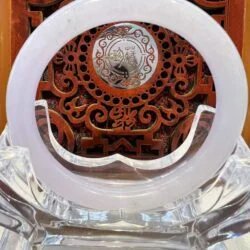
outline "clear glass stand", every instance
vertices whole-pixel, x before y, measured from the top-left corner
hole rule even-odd
[[[28,149],[10,145],[8,137],[8,129],[6,129],[0,138],[0,180],[1,184],[0,205],[0,249],[4,250],[53,249],[116,249],[189,249],[227,249],[224,245],[220,242],[240,236],[250,231],[250,150],[241,137],[239,139],[235,150],[218,172],[201,187],[191,194],[163,207],[157,207],[153,210],[130,213],[123,211],[99,211],[82,207],[58,196],[36,178],[30,158]],[[205,138],[196,132],[188,154],[194,154],[194,145],[197,145],[197,138]],[[200,131],[196,120],[195,131]]]

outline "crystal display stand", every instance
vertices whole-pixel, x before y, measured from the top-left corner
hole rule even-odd
[[[85,208],[71,202],[55,194],[42,183],[38,181],[34,172],[28,149],[17,147],[9,143],[7,127],[1,137],[0,158],[1,202],[0,220],[1,226],[1,249],[49,249],[55,247],[70,249],[76,247],[83,249],[108,249],[113,248],[130,249],[205,249],[211,246],[215,249],[226,249],[223,244],[217,245],[221,241],[239,236],[250,231],[249,220],[250,163],[250,151],[242,138],[239,139],[235,150],[218,173],[207,181],[208,182],[191,194],[163,207],[157,207],[153,210],[128,213],[123,210],[101,211]],[[192,142],[184,152],[182,158],[194,153],[196,149],[205,139],[213,120],[214,111],[202,106],[203,111],[194,120],[191,130],[195,130],[194,136],[188,139]],[[60,150],[53,153],[59,154]]]

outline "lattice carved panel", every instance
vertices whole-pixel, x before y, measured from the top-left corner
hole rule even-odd
[[[188,134],[198,104],[207,104],[215,107],[215,93],[212,77],[206,64],[199,53],[189,43],[173,32],[151,24],[141,23],[133,23],[148,32],[155,42],[158,53],[157,67],[151,73],[150,77],[142,83],[135,77],[124,80],[132,71],[125,67],[116,69],[116,76],[113,69],[109,73],[111,78],[120,77],[120,81],[114,78],[111,82],[101,75],[94,62],[95,43],[112,27],[117,24],[108,24],[104,26],[95,28],[79,36],[71,41],[57,53],[48,66],[40,83],[36,99],[46,99],[49,105],[50,117],[54,134],[58,142],[74,154],[91,157],[100,157],[110,155],[118,152],[130,157],[140,159],[157,158],[168,154],[176,149],[181,144]],[[28,33],[32,32],[42,21],[58,9],[73,1],[71,0],[27,0]],[[193,3],[202,8],[227,30],[230,30],[229,10],[230,0],[189,0]],[[116,51],[114,56],[118,61],[124,59],[132,65],[139,58],[133,55],[133,51],[122,51]],[[124,29],[120,35],[126,36],[126,25],[121,25]],[[148,58],[156,56],[154,50]],[[149,60],[148,68],[152,67]],[[119,87],[113,86],[118,83]]]
[[[186,41],[170,31],[157,26],[143,23],[132,24],[108,25],[95,28],[83,34],[71,41],[56,54],[44,75],[44,81],[39,84],[38,99],[47,99],[52,117],[58,116],[55,130],[65,134],[70,134],[71,141],[60,140],[60,143],[76,154],[91,157],[99,157],[111,155],[118,152],[129,157],[144,159],[150,159],[163,156],[173,151],[182,143],[189,131],[193,116],[199,104],[203,103],[213,106],[215,105],[215,95],[212,78],[206,65],[197,51]],[[144,58],[136,51],[137,47],[145,52]],[[123,39],[129,39],[129,43],[122,49]],[[57,125],[66,121],[69,126],[58,126]],[[149,43],[151,39],[156,42],[155,46]],[[121,37],[122,41],[117,44],[117,37]],[[139,61],[143,61],[144,65],[139,65]],[[108,49],[114,45],[113,51]],[[67,131],[59,131],[66,127]],[[136,39],[136,46],[132,41]],[[59,124],[58,119],[63,120]]]

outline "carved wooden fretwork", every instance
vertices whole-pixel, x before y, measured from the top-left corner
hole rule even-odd
[[[116,32],[113,24],[95,28],[79,36],[70,42],[57,53],[49,65],[38,90],[38,99],[47,99],[53,124],[57,133],[68,135],[61,138],[59,142],[65,147],[76,154],[91,157],[107,156],[118,152],[129,157],[145,159],[161,157],[175,150],[185,138],[189,130],[192,120],[188,117],[193,116],[199,104],[203,103],[213,106],[215,105],[215,95],[212,78],[206,65],[197,51],[186,41],[174,33],[155,25],[137,23],[134,31],[130,33],[130,26],[121,24]],[[113,47],[107,43],[117,36],[121,36],[123,40],[127,37],[129,32],[130,40],[136,36],[138,46],[143,48],[143,40],[148,61],[143,58],[144,66],[152,76],[144,84],[135,77],[131,79],[124,77],[125,73],[131,75],[129,71],[122,71],[130,68],[121,66],[126,58],[132,66],[140,56],[131,51],[128,43],[123,50],[116,40],[113,40],[119,50],[110,50],[111,55],[107,55],[106,47]],[[118,73],[114,74],[104,62],[107,57],[115,58],[120,67],[115,69]],[[155,49],[149,44],[150,40],[148,36],[144,35],[140,27],[144,28],[157,44]],[[149,61],[156,62],[156,49],[158,53],[157,67],[153,73],[153,68]],[[147,76],[140,72],[141,76],[144,80]],[[131,85],[138,82],[138,86],[132,88]],[[96,70],[95,62],[99,63]],[[69,126],[61,125],[66,122]],[[118,33],[111,33],[108,29]],[[136,50],[136,44],[132,49]],[[146,50],[147,45],[150,50]],[[119,83],[119,88],[115,86]],[[100,41],[96,38],[101,37]],[[102,34],[106,34],[107,38]]]
[[[148,79],[141,84],[133,78],[133,83],[136,87],[129,87],[132,81],[119,80],[120,88],[112,86],[118,82],[113,76],[120,77],[132,72],[126,72],[120,67],[116,76],[112,70],[105,77],[101,75],[93,57],[96,42],[113,24],[108,24],[100,27],[96,27],[80,35],[71,41],[60,50],[52,60],[45,71],[37,93],[37,99],[46,99],[48,103],[51,122],[54,134],[59,143],[71,152],[78,155],[90,157],[101,157],[118,153],[137,159],[148,159],[161,157],[175,150],[181,144],[188,134],[197,106],[201,104],[207,104],[215,107],[215,92],[212,77],[206,64],[199,53],[189,43],[173,32],[154,25],[143,23],[133,23],[147,31],[156,43],[158,54],[157,66]],[[24,37],[29,34],[46,18],[58,9],[74,0],[26,0],[26,17],[27,29],[22,31]],[[230,33],[232,28],[230,18],[231,9],[230,0],[189,0],[203,9],[208,13],[224,28]],[[128,52],[130,56],[126,57],[125,51],[120,50],[112,54],[118,61],[124,58],[129,62],[136,61],[132,57],[133,52]],[[100,65],[106,65],[101,55],[99,59]],[[22,41],[17,38],[15,49]],[[105,47],[99,47],[99,51],[103,49],[102,53],[106,53]],[[236,41],[239,49],[241,47],[240,40]],[[114,81],[109,85],[111,77]],[[155,55],[155,50],[151,56]],[[124,85],[126,89],[121,89]]]

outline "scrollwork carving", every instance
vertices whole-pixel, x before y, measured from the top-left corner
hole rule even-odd
[[[160,157],[171,152],[181,141],[177,135],[176,130],[181,130],[182,138],[188,135],[188,125],[179,125],[194,114],[199,104],[207,103],[215,106],[215,93],[211,75],[200,54],[186,41],[176,34],[159,26],[142,23],[131,24],[137,29],[131,29],[129,23],[123,24],[108,24],[88,31],[74,39],[64,46],[55,56],[48,67],[50,84],[41,82],[38,92],[39,96],[46,99],[52,97],[47,97],[48,93],[53,94],[56,101],[55,111],[61,114],[74,132],[76,149],[72,152],[89,157],[101,157],[120,152],[127,156],[140,159]],[[126,42],[126,46],[122,47],[122,41],[119,45],[120,50],[110,54],[111,58],[121,65],[121,59],[125,57],[124,51],[127,51],[127,37],[129,33],[129,41],[139,38],[138,44],[143,43],[146,47],[141,47],[150,56],[144,58],[142,66],[147,66],[147,59],[154,61],[156,49],[159,57],[156,69],[146,82],[133,88],[118,88],[113,85],[113,79],[103,77],[106,71],[107,76],[112,76],[110,69],[106,65],[107,56],[105,48],[109,49],[121,39]],[[156,43],[155,48],[148,46],[150,39],[145,34],[144,28]],[[95,67],[95,63],[103,69],[99,72]],[[132,81],[132,78],[127,78],[127,81]],[[97,43],[99,48],[94,50]],[[143,27],[141,33],[139,28]],[[132,60],[130,65],[134,65]],[[80,139],[81,143],[76,143]]]
[[[58,52],[48,66],[41,80],[37,94],[37,99],[45,99],[48,103],[53,131],[58,142],[63,145],[71,152],[82,156],[93,157],[102,157],[119,152],[127,156],[139,159],[150,159],[163,156],[175,150],[182,142],[188,134],[193,115],[199,104],[207,104],[215,107],[215,91],[212,77],[207,66],[198,52],[184,39],[171,31],[167,30],[155,25],[143,23],[133,23],[141,28],[130,31],[130,26],[116,24],[110,24],[94,28],[80,35],[71,41]],[[108,41],[113,39],[114,32],[107,32],[107,39],[102,40],[96,57],[98,66],[103,68],[103,73],[113,83],[120,82],[123,89],[115,88],[97,74],[92,58],[95,42],[101,34],[116,25],[118,35],[123,36],[131,32],[135,39],[140,40],[139,49],[146,49],[145,58],[147,62],[136,75],[131,74],[130,68],[124,69],[130,65],[135,66],[138,59],[133,56],[134,48],[128,48],[128,55],[122,50],[113,51],[112,57],[123,61],[115,74],[110,74],[110,69],[103,59]],[[26,14],[29,22],[31,32],[46,18],[54,12],[74,0],[26,0],[27,4]],[[188,0],[206,11],[227,30],[229,29],[228,14],[229,0]],[[67,130],[67,135],[57,137],[58,128],[63,125]],[[149,46],[151,36],[156,43],[158,52],[157,59],[154,46]],[[142,27],[151,35],[145,37]],[[151,67],[156,60],[158,65],[155,69]],[[123,81],[125,76],[129,80]],[[43,124],[41,119],[39,126]]]
[[[148,44],[148,37],[152,37],[156,41],[158,52],[158,61],[155,56],[155,48],[147,47],[148,62],[145,66],[143,74],[138,74],[130,81],[124,81],[123,89],[115,88],[109,85],[99,77],[95,70],[92,59],[94,44],[101,33],[116,25],[121,36],[129,33],[129,26],[116,24],[110,24],[94,28],[78,36],[61,49],[49,64],[42,77],[37,94],[37,99],[43,99],[47,100],[50,112],[58,113],[53,119],[58,121],[57,125],[62,124],[72,130],[71,136],[64,137],[63,141],[59,140],[69,151],[82,156],[95,157],[102,157],[118,152],[130,157],[141,159],[150,159],[160,157],[171,152],[181,144],[189,132],[191,118],[200,103],[215,106],[216,98],[212,77],[206,64],[196,50],[185,40],[173,32],[152,24],[142,23],[133,23],[140,27],[134,34],[144,45]],[[12,52],[14,57],[29,34],[45,19],[57,10],[75,0],[31,0],[17,1],[13,0],[13,33]],[[237,0],[187,0],[201,8],[214,18],[233,37],[239,48],[241,47],[240,30],[243,13]],[[121,67],[117,70],[118,74],[109,76],[110,68],[104,67],[103,73],[110,77],[114,83],[128,76],[129,71]],[[89,116],[90,109],[102,106],[105,110],[105,117],[99,112],[98,118],[105,120],[98,123],[93,114]],[[133,48],[130,49],[125,66],[129,64],[136,65],[136,61],[133,55]],[[117,54],[112,54],[118,58],[124,58],[125,53],[118,50]],[[53,133],[57,139],[56,125],[52,124]],[[110,31],[106,36],[112,40],[114,33]],[[148,75],[150,71],[154,73],[145,82],[141,84]],[[152,63],[158,62],[156,69],[152,71]],[[103,59],[104,53],[99,49],[99,57]],[[150,35],[145,36],[146,32],[141,32],[142,26]],[[129,89],[128,83],[136,87]],[[144,112],[142,121],[140,116]],[[235,22],[236,18],[241,21]],[[102,46],[106,46],[104,42]]]

